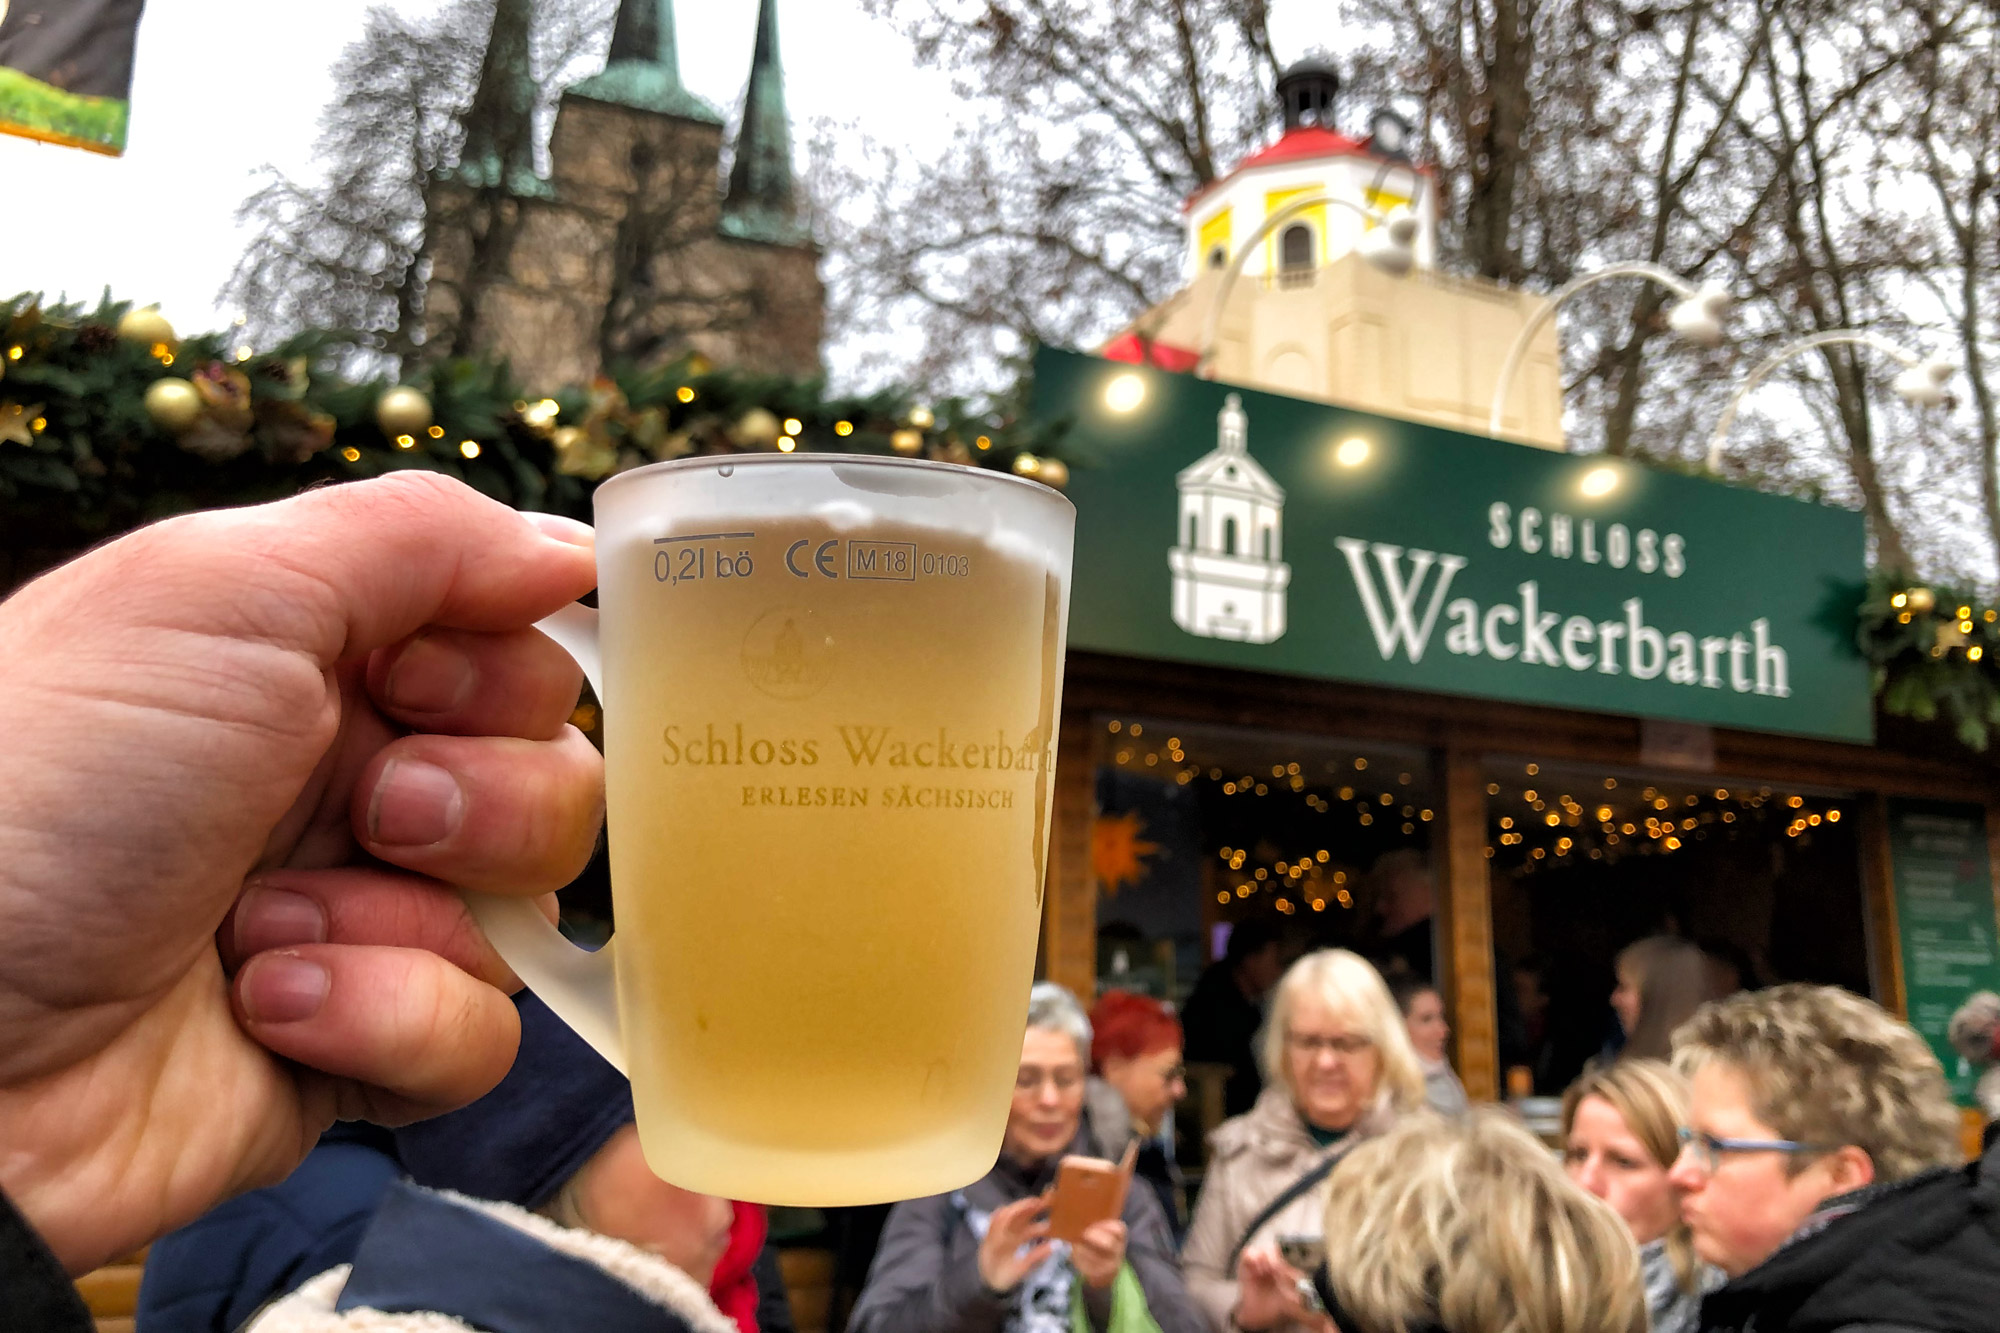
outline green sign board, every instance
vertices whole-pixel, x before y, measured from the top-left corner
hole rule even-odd
[[[1075,648],[1863,742],[1873,739],[1869,674],[1853,640],[1864,575],[1864,524],[1855,513],[1661,472],[1620,458],[1570,456],[1073,353],[1043,351],[1036,360],[1033,411],[1039,420],[1069,419],[1075,459],[1068,492],[1079,510],[1070,640]]]
[[[2000,990],[2000,950],[1996,950],[1996,909],[1982,806],[1894,799],[1887,804],[1897,927],[1909,1021],[1934,1048],[1962,1105],[1971,1105],[1976,1073],[1949,1045],[1945,1034],[1953,1012],[1977,989]]]

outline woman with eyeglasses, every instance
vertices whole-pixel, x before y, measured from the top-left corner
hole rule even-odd
[[[1564,1094],[1561,1120],[1565,1167],[1570,1178],[1590,1194],[1605,1201],[1621,1217],[1638,1248],[1653,1333],[1689,1333],[1697,1327],[1702,1293],[1721,1282],[1720,1274],[1695,1258],[1691,1235],[1680,1214],[1680,1193],[1668,1176],[1679,1151],[1678,1130],[1688,1117],[1685,1084],[1665,1063],[1651,1060],[1626,1060],[1578,1079]]]
[[[1189,1290],[1217,1333],[1281,1333],[1320,1326],[1310,1279],[1326,1246],[1325,1201],[1332,1168],[1356,1143],[1381,1133],[1402,1116],[1425,1106],[1424,1076],[1399,1010],[1377,970],[1352,952],[1329,948],[1298,959],[1278,984],[1260,1045],[1266,1085],[1252,1111],[1223,1123],[1210,1136],[1211,1158],[1182,1257]]]
[[[1031,992],[1021,1060],[998,1162],[988,1174],[960,1191],[897,1204],[889,1213],[869,1276],[847,1325],[851,1333],[1106,1333],[1157,1326],[1161,1333],[1205,1333],[1181,1279],[1165,1215],[1151,1189],[1129,1188],[1121,1217],[1092,1223],[1075,1244],[1049,1239],[1049,1192],[1064,1155],[1105,1156],[1082,1119],[1093,1031],[1072,993],[1053,983],[1038,983]]]
[[[1958,1116],[1939,1062],[1922,1036],[1869,1001],[1837,987],[1789,984],[1710,1003],[1674,1034],[1675,1065],[1690,1079],[1689,1108],[1671,1181],[1679,1191],[1696,1252],[1729,1278],[1702,1303],[1701,1328],[1712,1333],[1812,1333],[1849,1328],[1954,1333],[2000,1328],[2000,1153],[1962,1167]]]

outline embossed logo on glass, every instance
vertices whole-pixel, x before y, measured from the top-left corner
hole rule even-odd
[[[746,676],[754,688],[771,697],[786,700],[801,700],[817,694],[832,676],[836,658],[833,640],[810,609],[783,605],[766,612],[755,621],[745,635],[741,657]]]

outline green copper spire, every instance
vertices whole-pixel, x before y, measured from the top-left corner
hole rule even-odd
[[[621,0],[605,71],[572,87],[569,92],[591,99],[718,125],[723,119],[715,109],[683,87],[678,69],[677,39],[672,0]]]
[[[752,69],[721,222],[723,233],[741,238],[783,244],[798,244],[810,238],[798,218],[794,193],[790,137],[779,52],[775,0],[761,0]]]
[[[547,195],[551,190],[534,172],[534,108],[537,93],[532,78],[529,53],[531,0],[498,0],[475,94],[462,120],[465,138],[457,166],[449,173],[450,178],[479,189],[504,188],[517,195]]]

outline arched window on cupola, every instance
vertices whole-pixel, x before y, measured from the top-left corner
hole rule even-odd
[[[1224,518],[1224,554],[1231,556],[1238,555],[1238,527],[1236,518],[1232,516]]]
[[[1314,265],[1314,239],[1311,227],[1303,223],[1296,223],[1283,230],[1280,239],[1280,286],[1299,286],[1310,282]]]
[[[1261,530],[1262,542],[1262,556],[1267,561],[1273,558],[1273,530],[1269,525],[1265,525]]]
[[[1199,515],[1189,514],[1187,521],[1187,528],[1186,547],[1194,550],[1199,544]]]

